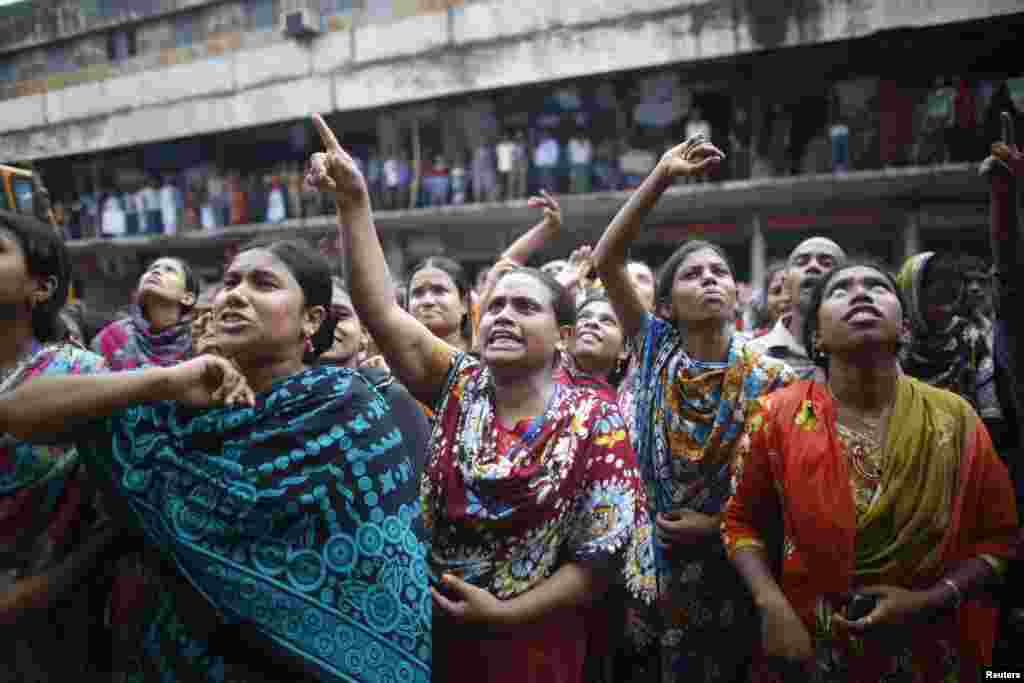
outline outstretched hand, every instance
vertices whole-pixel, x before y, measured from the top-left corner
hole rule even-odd
[[[589,275],[593,269],[592,248],[590,245],[583,245],[572,251],[568,261],[568,265],[556,278],[562,285],[571,291],[580,285]]]
[[[544,221],[548,227],[556,230],[561,228],[562,222],[562,214],[560,206],[558,202],[553,195],[542,189],[539,196],[533,196],[528,199],[528,206],[531,208],[543,208]]]
[[[166,399],[198,407],[225,406],[252,406],[255,402],[255,396],[243,374],[234,362],[218,356],[207,354],[165,369],[168,379]]]
[[[719,149],[708,141],[701,133],[688,139],[665,153],[657,165],[670,177],[688,177],[697,176],[708,172],[724,160],[725,154]]]
[[[443,588],[451,597],[447,597],[435,588],[431,589],[435,606],[459,622],[495,626],[499,626],[508,624],[505,604],[487,590],[477,587],[453,575],[445,574],[441,580]]]
[[[590,245],[583,245],[572,251],[568,260],[568,269],[574,271],[578,281],[584,280],[590,273],[593,269],[592,248]]]
[[[314,114],[312,119],[326,151],[314,153],[310,159],[306,180],[307,184],[323,192],[332,192],[335,196],[339,208],[349,208],[357,206],[369,206],[369,197],[365,180],[354,159],[341,146],[333,132],[319,114]]]

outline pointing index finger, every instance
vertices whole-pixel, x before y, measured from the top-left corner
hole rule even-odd
[[[317,129],[321,139],[326,149],[333,151],[340,150],[340,145],[335,135],[323,119],[320,114],[314,113],[312,118],[314,125]]]

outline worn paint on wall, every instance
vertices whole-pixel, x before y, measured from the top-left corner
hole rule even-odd
[[[294,42],[273,31],[245,33],[247,17],[240,3],[210,4],[202,8],[204,44],[187,50],[166,47],[167,31],[154,29],[142,33],[142,42],[156,51],[146,69],[137,64],[117,77],[86,83],[63,77],[48,89],[47,62],[33,63],[33,79],[18,84],[16,99],[0,100],[0,147],[6,156],[25,160],[86,152],[277,122],[323,110],[351,111],[596,74],[640,69],[820,42],[849,39],[900,26],[922,26],[1019,11],[1019,0],[980,0],[971,4],[955,0],[651,0],[580,0],[523,5],[517,2],[469,2],[417,0],[416,10],[442,7],[446,12],[423,14],[388,23],[355,22],[349,31],[329,32],[309,42]],[[88,77],[105,44],[96,41],[73,60]],[[170,3],[188,4],[188,0],[161,0],[160,7]]]

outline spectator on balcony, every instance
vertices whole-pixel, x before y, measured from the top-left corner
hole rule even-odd
[[[598,144],[593,164],[593,174],[595,189],[609,191],[618,189],[621,181],[621,174],[619,168],[615,142],[611,140],[606,140]]]
[[[165,176],[159,192],[159,208],[164,232],[169,235],[177,234],[180,214],[183,208],[182,192],[174,185],[170,176]]]
[[[183,214],[184,228],[187,230],[196,230],[202,227],[201,212],[203,202],[202,189],[200,185],[194,182],[190,182],[186,180],[186,190],[183,200]]]
[[[528,185],[529,159],[527,143],[524,133],[520,129],[515,136],[515,144],[513,160],[512,185],[511,194],[512,198],[521,199],[527,196]]]
[[[271,180],[271,184],[268,196],[268,203],[266,217],[266,221],[270,223],[279,223],[284,221],[287,217],[287,202],[284,188],[279,177],[275,175]]]
[[[249,222],[248,198],[243,185],[244,182],[238,173],[233,173],[227,177],[227,188],[230,198],[230,224],[235,225],[241,225]]]
[[[729,132],[730,152],[728,158],[729,171],[731,179],[738,179],[749,178],[751,171],[751,151],[750,147],[751,139],[751,125],[750,118],[745,108],[739,107],[734,110],[732,125]]]
[[[206,230],[213,230],[220,226],[217,216],[215,193],[219,185],[215,180],[213,171],[205,178],[205,184],[200,211],[201,225]]]
[[[302,192],[303,178],[297,165],[289,165],[287,169],[286,178],[286,184],[288,199],[288,213],[291,218],[302,218]]]
[[[494,148],[484,139],[474,152],[472,167],[472,184],[474,201],[478,203],[495,201],[498,196],[497,172]]]
[[[442,206],[448,203],[448,197],[450,189],[450,175],[448,167],[443,156],[439,155],[434,157],[433,162],[426,175],[426,180],[428,199],[429,206]]]
[[[995,90],[989,102],[984,121],[984,135],[983,146],[987,146],[1001,139],[1002,134],[1001,113],[1006,112],[1010,113],[1015,122],[1019,122],[1021,118],[1021,113],[1017,108],[1011,95],[1007,82],[1003,81]]]
[[[836,119],[829,127],[829,138],[831,146],[831,163],[832,171],[836,173],[841,173],[850,170],[850,131],[849,126],[840,119]]]
[[[383,163],[384,200],[383,204],[386,209],[394,209],[398,207],[400,188],[401,188],[400,163],[394,147],[392,147],[389,156]]]
[[[248,209],[247,222],[252,223],[259,223],[263,222],[267,219],[267,215],[269,188],[265,177],[261,174],[256,174],[249,178],[245,184],[247,191],[247,203]]]
[[[461,205],[465,203],[467,199],[467,194],[468,180],[462,157],[460,156],[452,169],[451,174],[452,204]]]
[[[501,194],[508,200],[517,198],[512,194],[513,184],[513,173],[515,165],[517,150],[516,143],[507,131],[496,146],[497,170]]]
[[[98,236],[99,232],[99,218],[100,214],[99,197],[97,193],[88,190],[79,193],[78,197],[81,204],[81,237],[86,238]]]
[[[141,198],[138,192],[130,190],[123,195],[123,199],[125,215],[125,235],[137,235],[140,231],[141,222],[144,218],[141,214]]]
[[[125,218],[121,196],[115,188],[106,197],[103,201],[103,207],[101,219],[101,229],[103,237],[120,237],[124,235],[126,231]]]
[[[950,86],[947,79],[941,77],[936,79],[934,88],[927,96],[923,106],[922,122],[917,145],[916,161],[920,164],[940,164],[950,161],[950,144],[952,140],[955,123],[955,101],[957,94],[956,90]]]
[[[766,152],[765,157],[769,164],[768,175],[786,176],[791,174],[793,163],[793,118],[789,111],[780,104],[775,104],[772,109],[772,114],[768,120],[767,135],[764,139]]]
[[[544,131],[534,151],[533,162],[537,172],[537,182],[539,190],[545,190],[549,192],[558,192],[558,185],[557,170],[560,160],[560,145],[556,138],[548,131]]]
[[[591,178],[593,155],[593,146],[590,140],[582,131],[578,131],[570,140],[568,144],[568,153],[570,165],[570,192],[578,194],[591,192]]]
[[[155,181],[152,177],[147,177],[143,187],[139,190],[139,195],[141,202],[141,213],[144,217],[145,229],[142,230],[143,234],[161,234],[164,232],[163,217],[160,208],[160,200]]]
[[[210,176],[209,185],[210,200],[214,210],[216,226],[221,227],[226,226],[231,224],[230,210],[230,198],[224,177],[219,170],[215,170]]]

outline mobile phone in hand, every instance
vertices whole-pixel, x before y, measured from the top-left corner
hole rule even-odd
[[[874,610],[878,602],[877,596],[855,593],[846,608],[846,619],[849,621],[856,621],[865,617]]]

